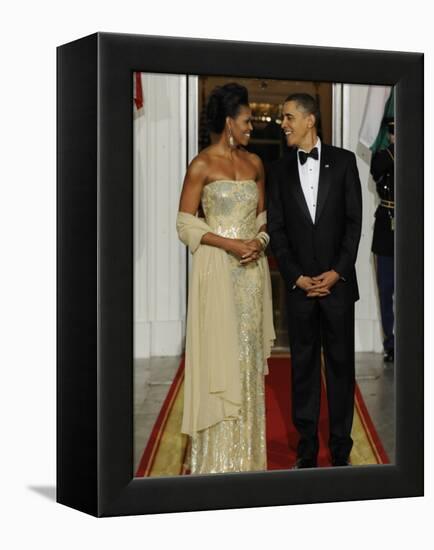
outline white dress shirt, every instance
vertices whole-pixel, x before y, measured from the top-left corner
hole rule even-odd
[[[310,151],[305,151],[300,148],[297,152],[298,170],[302,189],[312,220],[314,223],[317,204],[317,200],[319,179],[321,154],[321,141],[318,137],[315,146],[318,150],[318,160],[308,157],[305,163],[302,165],[299,158],[298,152],[300,150],[307,153]]]

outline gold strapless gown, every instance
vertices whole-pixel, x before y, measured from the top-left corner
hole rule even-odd
[[[237,314],[240,369],[242,388],[242,406],[240,419],[224,420],[195,434],[191,439],[190,468],[192,474],[251,471],[266,470],[265,407],[262,337],[262,310],[264,282],[256,262],[241,266],[238,258],[228,253],[230,263]],[[227,180],[217,180],[205,186],[202,196],[202,205],[207,223],[215,233],[228,238],[250,239],[255,237],[258,196],[257,183],[252,180],[239,181]]]

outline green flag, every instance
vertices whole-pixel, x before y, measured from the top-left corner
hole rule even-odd
[[[377,136],[374,142],[370,147],[372,154],[379,150],[384,149],[389,145],[388,130],[387,125],[385,121],[388,117],[394,119],[394,88],[392,88],[390,95],[385,105],[383,119]]]

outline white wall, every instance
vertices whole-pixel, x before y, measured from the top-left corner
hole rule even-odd
[[[360,299],[356,304],[356,312],[355,343],[356,351],[369,351],[382,352],[382,333],[376,281],[371,247],[375,209],[378,201],[373,180],[369,173],[370,151],[360,144],[358,140],[359,132],[363,114],[368,87],[361,85],[343,85],[343,139],[342,146],[356,153],[358,168],[362,187],[363,205],[363,218],[362,233],[356,267],[359,285]]]
[[[168,356],[181,354],[183,343],[186,295],[186,248],[178,239],[176,231],[176,217],[182,183],[186,168],[186,138],[187,134],[186,81],[185,76],[142,73],[144,108],[134,114],[134,244],[135,265],[134,276],[134,298],[135,320],[134,347],[135,357]]]

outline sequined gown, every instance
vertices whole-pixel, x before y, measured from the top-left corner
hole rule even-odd
[[[265,409],[262,338],[262,296],[264,284],[258,265],[254,262],[241,266],[238,258],[228,252],[237,314],[240,368],[242,395],[242,405],[240,419],[224,420],[192,436],[190,443],[190,461],[189,466],[192,474],[266,470]],[[246,239],[254,238],[257,232],[256,225],[258,194],[256,181],[250,180],[241,181],[227,180],[217,180],[205,186],[202,195],[202,206],[207,224],[218,234],[224,237]]]

